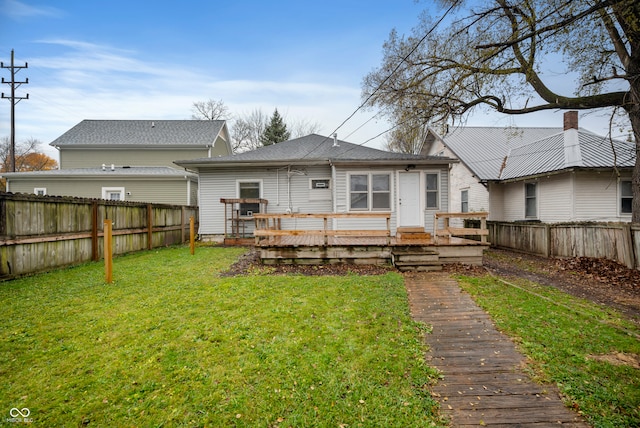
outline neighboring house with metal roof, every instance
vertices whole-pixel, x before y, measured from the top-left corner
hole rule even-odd
[[[225,121],[173,120],[83,120],[51,143],[60,153],[60,170],[1,174],[7,179],[7,191],[18,193],[28,193],[110,199],[183,205],[197,205],[198,185],[198,175],[178,167],[172,162],[176,159],[225,156],[232,154],[228,130]]]
[[[396,153],[370,148],[315,134],[252,150],[251,151],[223,157],[180,160],[175,163],[190,170],[197,170],[200,180],[200,235],[207,239],[221,239],[225,231],[225,208],[220,199],[249,198],[266,199],[268,213],[300,212],[306,213],[390,212],[392,234],[399,227],[413,227],[431,231],[433,227],[433,214],[437,211],[446,211],[448,206],[449,166],[457,161],[450,158]],[[261,207],[256,204],[239,204],[240,217],[248,218]],[[354,228],[353,224],[335,224],[335,228]],[[358,230],[368,228],[366,221],[357,225]]]
[[[577,111],[565,112],[563,128],[459,128],[442,137],[431,131],[421,153],[430,155],[443,154],[460,159],[460,163],[452,167],[451,180],[451,211],[490,211],[489,219],[496,221],[540,221],[548,223],[578,221],[631,221],[631,175],[635,160],[635,144],[597,135],[579,127]]]

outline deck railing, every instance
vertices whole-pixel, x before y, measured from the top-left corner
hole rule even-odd
[[[481,243],[486,243],[489,232],[487,225],[488,212],[473,212],[459,213],[437,212],[434,216],[434,228],[435,242],[438,243],[438,237],[465,236],[481,236]],[[450,219],[480,219],[481,224],[479,228],[453,227],[450,226]],[[443,227],[439,228],[439,219],[443,219]]]
[[[344,236],[355,237],[386,237],[388,245],[390,242],[391,233],[390,224],[391,213],[362,213],[323,213],[259,214],[254,214],[255,226],[254,236],[255,236],[257,246],[261,238],[271,239],[276,237],[299,236],[322,236],[324,245],[328,245],[329,241],[329,237]],[[334,225],[328,223],[330,219],[385,219],[386,229],[361,229],[357,230],[349,229],[336,229],[330,228]],[[282,229],[283,221],[295,220],[296,219],[323,219],[323,225],[322,229]]]

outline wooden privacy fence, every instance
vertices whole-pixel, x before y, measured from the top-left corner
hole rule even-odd
[[[0,192],[0,280],[63,266],[98,260],[103,257],[103,226],[105,218],[113,221],[113,253],[119,254],[182,243],[189,239],[189,217],[198,218],[198,208],[193,206],[181,206],[63,197],[41,196]]]
[[[496,247],[507,248],[547,257],[585,257],[604,258],[616,261],[630,268],[640,269],[640,225],[627,223],[562,223],[552,224],[521,222],[497,222],[489,221],[488,225],[490,242]]]

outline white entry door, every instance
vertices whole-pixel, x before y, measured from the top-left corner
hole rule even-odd
[[[398,206],[398,227],[423,227],[422,202],[420,187],[420,172],[403,172],[399,172],[399,189],[398,193],[399,197]]]

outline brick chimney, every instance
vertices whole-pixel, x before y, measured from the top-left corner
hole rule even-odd
[[[569,129],[578,129],[578,112],[576,111],[569,111],[564,113],[564,129],[565,131]]]
[[[581,152],[579,144],[578,121],[578,111],[569,111],[564,113],[564,167],[566,168],[576,166],[580,166],[582,162]]]

